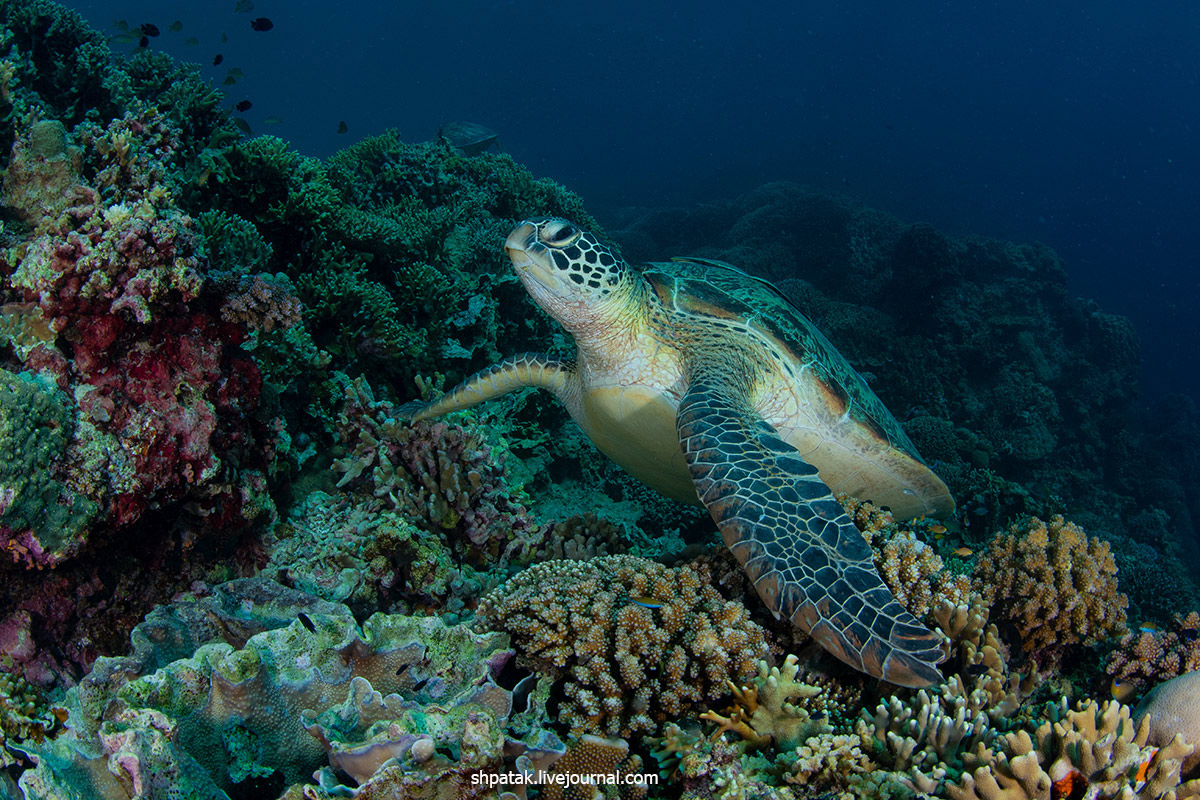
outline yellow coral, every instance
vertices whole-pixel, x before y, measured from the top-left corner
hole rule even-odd
[[[480,600],[480,624],[510,633],[523,661],[540,672],[565,679],[561,715],[576,736],[587,732],[627,736],[636,731],[649,731],[727,693],[727,682],[741,682],[750,677],[767,648],[762,630],[751,621],[744,606],[723,600],[694,566],[671,569],[645,559],[622,555],[597,558],[587,562],[553,561],[532,566]]]
[[[998,534],[976,564],[974,575],[996,619],[1014,623],[1026,651],[1039,655],[1044,667],[1055,665],[1067,645],[1090,644],[1125,631],[1128,600],[1117,588],[1117,568],[1108,543],[1088,536],[1081,528],[1057,515],[1048,523],[1032,517],[1025,528],[1015,525],[1008,532]]]

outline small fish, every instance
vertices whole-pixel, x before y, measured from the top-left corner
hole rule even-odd
[[[1138,631],[1145,633],[1151,633],[1159,631],[1159,628],[1157,624],[1151,621],[1143,621],[1138,627]]]
[[[944,525],[938,524],[933,524],[928,527],[929,532],[935,535],[939,535],[947,533],[947,529]]]
[[[213,66],[217,66],[221,64],[224,59],[223,54],[219,53],[214,56],[213,61]]]
[[[149,38],[145,35],[140,37],[138,43],[138,47],[143,48],[147,47],[149,43]]]
[[[1053,800],[1077,800],[1082,797],[1088,788],[1088,780],[1080,771],[1072,769],[1062,778],[1052,782],[1050,795]]]
[[[157,26],[151,23],[143,23],[140,27],[142,34],[147,37],[156,37],[160,35],[160,32]]]
[[[137,42],[141,37],[139,33],[135,30],[117,34],[110,37],[108,41],[119,44],[129,44]]]
[[[238,0],[235,7],[235,13],[244,13],[254,10],[254,4],[249,0]]]
[[[113,26],[121,31],[129,31],[129,24],[127,20],[122,19],[114,21]]]
[[[1140,763],[1135,774],[1135,783],[1144,783],[1147,779],[1149,766],[1154,757],[1158,753],[1158,748],[1150,748],[1150,754],[1144,761]]]
[[[183,30],[183,22],[176,20],[167,29],[172,32],[179,32]]]
[[[1192,641],[1197,638],[1198,632],[1196,628],[1181,628],[1178,633],[1179,638],[1183,641]]]
[[[220,40],[222,44],[224,44],[228,42],[228,38],[227,34],[223,32],[221,35]]]
[[[987,665],[982,663],[973,664],[966,667],[961,671],[968,676],[978,676],[988,671]]]
[[[271,30],[274,26],[273,22],[268,17],[257,17],[250,22],[253,31],[263,32]]]
[[[244,119],[239,117],[235,117],[234,120],[235,125],[241,130],[248,135],[252,134],[251,128],[248,122]]]
[[[1111,682],[1110,690],[1112,698],[1121,703],[1128,703],[1137,693],[1137,688],[1133,683],[1124,681],[1114,678]]]
[[[971,548],[964,546],[958,548],[953,551],[953,555],[961,557],[968,557],[974,554],[974,552]]]
[[[184,45],[190,47],[194,47],[200,44],[199,40],[195,37],[190,37],[184,41]]]
[[[647,597],[630,597],[630,602],[642,607],[650,609],[654,609],[661,608],[664,604],[660,601]]]
[[[226,76],[222,81],[222,85],[233,85],[236,83],[236,79],[231,76]]]
[[[344,121],[340,121],[338,125],[337,132],[339,134],[344,134],[348,132],[348,124]]]
[[[938,533],[933,535],[934,541],[940,541],[946,538],[946,534],[942,533]]]
[[[282,124],[283,119],[277,116],[269,116],[263,120],[263,125],[274,126]]]
[[[242,100],[235,105],[235,109],[239,112],[244,112],[249,110],[252,106],[252,102],[248,100]]]
[[[228,74],[236,79],[241,79],[245,77],[243,71],[237,67],[229,69]]]

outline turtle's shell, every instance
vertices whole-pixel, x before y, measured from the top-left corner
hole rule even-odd
[[[901,516],[914,516],[921,513],[944,514],[952,512],[955,504],[944,484],[929,470],[903,428],[857,372],[813,323],[773,285],[724,262],[695,258],[679,258],[670,263],[647,264],[641,274],[664,307],[719,328],[722,322],[751,325],[757,333],[766,337],[773,351],[790,364],[793,372],[801,371],[820,385],[821,391],[815,398],[828,406],[826,417],[847,416],[867,439],[875,439],[882,448],[903,455],[905,477],[921,484],[923,498],[909,506],[893,498],[890,506]]]

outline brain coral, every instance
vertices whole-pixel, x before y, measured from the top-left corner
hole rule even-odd
[[[993,621],[1012,621],[1020,634],[1025,650],[1037,657],[1042,666],[1056,666],[1066,647],[1077,644],[1090,644],[1125,631],[1128,600],[1117,588],[1117,568],[1108,543],[1088,536],[1081,528],[1057,515],[1048,523],[1032,517],[1024,529],[1017,525],[996,536],[975,567],[974,576],[992,609]]]
[[[594,733],[628,736],[634,731],[650,731],[727,693],[727,680],[739,684],[756,674],[757,661],[768,653],[763,633],[740,604],[724,601],[710,585],[706,574],[692,567],[669,568],[645,559],[617,554],[585,562],[553,561],[532,566],[480,601],[480,624],[511,633],[521,659],[538,672],[565,679],[560,717],[570,725],[573,734]]]

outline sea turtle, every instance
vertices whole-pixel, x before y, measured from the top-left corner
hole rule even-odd
[[[441,126],[437,133],[437,140],[445,143],[454,148],[461,154],[467,156],[474,156],[486,151],[498,141],[498,133],[482,125],[466,122],[452,122]]]
[[[935,665],[943,659],[939,638],[901,607],[873,567],[872,551],[834,496],[838,492],[890,507],[898,517],[950,514],[955,505],[944,483],[924,463],[897,421],[849,364],[807,318],[768,283],[719,261],[686,257],[633,270],[591,234],[560,218],[541,218],[521,222],[504,246],[521,281],[536,302],[574,336],[578,353],[573,363],[533,353],[514,356],[476,374],[439,399],[406,407],[410,419],[424,419],[459,410],[529,385],[551,390],[597,447],[631,474],[665,495],[706,507],[769,610],[805,630],[827,650],[854,668],[903,686],[927,686],[941,679]]]

